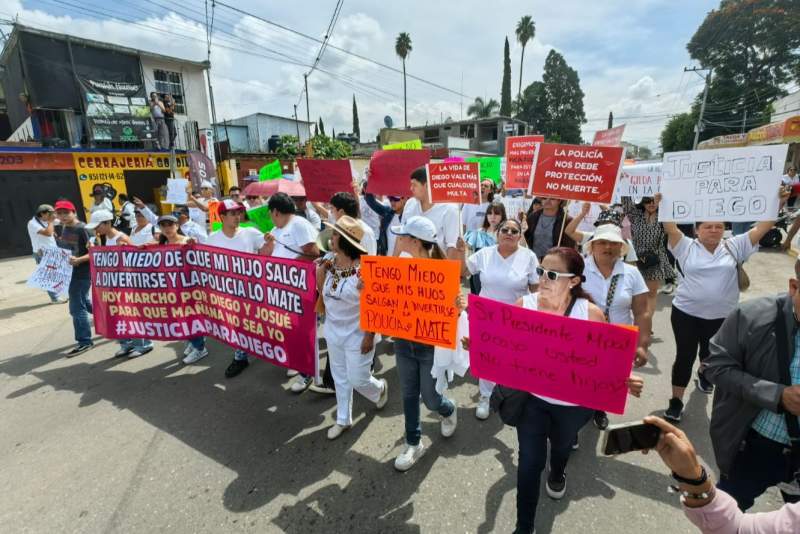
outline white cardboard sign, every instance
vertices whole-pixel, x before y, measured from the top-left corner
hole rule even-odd
[[[652,197],[660,191],[662,175],[662,162],[655,162],[653,163],[643,163],[623,166],[619,177],[616,184],[614,196],[612,202],[614,204],[620,203],[622,197],[631,197],[636,204],[644,197]]]

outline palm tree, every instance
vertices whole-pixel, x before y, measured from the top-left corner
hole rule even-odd
[[[524,55],[525,48],[528,41],[534,38],[535,34],[535,24],[531,16],[526,15],[520,18],[515,31],[518,42],[522,45],[522,50],[520,64],[518,98],[518,102],[521,97],[521,91]]]
[[[467,109],[468,116],[476,118],[486,118],[491,116],[499,109],[500,105],[496,100],[490,99],[486,102],[480,97],[476,97],[474,102]]]
[[[401,32],[396,39],[395,48],[396,54],[402,59],[403,69],[404,95],[404,123],[406,128],[408,127],[407,116],[406,80],[406,73],[405,62],[408,55],[412,50],[412,45],[410,35],[405,32]]]

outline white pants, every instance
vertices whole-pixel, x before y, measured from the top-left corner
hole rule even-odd
[[[496,383],[481,378],[479,381],[479,392],[481,397],[490,398],[494,387]]]
[[[369,354],[361,354],[359,347],[347,348],[340,345],[328,344],[327,347],[331,373],[335,384],[337,403],[337,421],[339,425],[347,426],[352,424],[352,397],[354,389],[373,402],[378,402],[383,386],[382,382],[372,376],[371,367],[374,354],[374,348]]]

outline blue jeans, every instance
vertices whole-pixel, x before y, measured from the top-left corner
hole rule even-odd
[[[57,302],[58,298],[58,294],[55,293],[51,291],[47,291],[47,293],[50,298],[52,302]],[[33,257],[37,265],[41,262],[41,256],[35,253],[34,252]]]
[[[434,379],[431,375],[435,347],[403,340],[395,339],[395,346],[396,363],[402,390],[406,437],[407,444],[414,446],[419,444],[421,437],[420,410],[419,400],[421,395],[426,407],[444,417],[448,417],[453,413],[455,406],[453,402],[436,392]]]
[[[740,509],[745,511],[752,507],[755,499],[761,495],[769,488],[781,482],[789,481],[789,456],[784,454],[785,445],[762,436],[756,431],[751,429],[745,439],[745,446],[736,456],[731,471],[722,475],[717,487],[735,498]],[[785,503],[798,502],[798,497],[781,492]]]
[[[592,418],[593,410],[578,406],[563,406],[550,403],[531,395],[526,403],[523,415],[517,427],[517,432],[519,447],[519,458],[517,478],[517,532],[533,532],[536,509],[538,503],[541,474],[545,466],[547,458],[547,442],[550,441],[550,476],[554,479],[560,479],[564,473],[572,446],[580,429]]]
[[[118,341],[122,349],[129,350],[136,350],[141,351],[148,350],[152,349],[153,345],[151,340],[143,339],[120,339]]]
[[[747,232],[751,229],[753,222],[734,222],[730,224],[732,228],[732,232],[733,236],[743,234]]]
[[[78,345],[93,345],[89,316],[92,312],[92,306],[89,293],[91,285],[91,278],[72,278],[68,289],[69,301],[69,312],[72,317],[75,339]]]
[[[195,349],[202,351],[205,347],[205,337],[201,336],[201,337],[192,338],[188,340],[188,343]]]

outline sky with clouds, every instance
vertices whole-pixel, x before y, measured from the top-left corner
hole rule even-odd
[[[709,10],[718,6],[718,0],[643,0],[477,1],[473,0],[381,2],[365,0],[344,0],[330,43],[399,70],[402,66],[393,49],[399,32],[410,33],[413,49],[407,60],[408,73],[451,91],[412,79],[408,79],[408,112],[410,125],[439,122],[443,118],[461,119],[474,96],[500,99],[504,37],[510,37],[513,95],[517,93],[521,47],[513,35],[519,17],[531,14],[536,24],[536,36],[525,49],[523,87],[541,78],[544,61],[551,48],[557,50],[580,75],[588,121],[583,128],[583,137],[590,140],[596,130],[605,128],[608,112],[614,111],[616,125],[627,123],[624,140],[658,149],[658,136],[669,115],[685,111],[704,83],[696,74],[683,72],[683,67],[692,65],[685,46]],[[217,119],[229,119],[257,112],[291,116],[295,103],[301,119],[305,117],[305,100],[300,98],[304,76],[320,50],[318,43],[216,3],[211,61]],[[206,59],[205,0],[128,0],[119,3],[106,0],[4,0],[0,5],[0,19],[18,18],[22,24],[194,60]],[[352,95],[357,99],[363,141],[375,136],[387,114],[400,126],[403,120],[402,75],[329,47],[309,79],[311,120],[322,117],[327,130],[352,131]],[[318,39],[324,36],[337,0],[305,0],[301,2],[267,2],[255,0],[228,0],[223,3]]]

